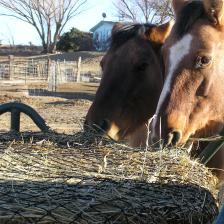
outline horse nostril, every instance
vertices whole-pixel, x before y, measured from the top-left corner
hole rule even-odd
[[[104,119],[99,123],[99,127],[104,131],[106,131],[110,128],[110,124],[109,120],[105,119]]]
[[[176,130],[174,131],[173,131],[169,133],[166,141],[165,142],[166,144],[164,145],[171,146],[176,146],[180,140],[182,136],[182,132],[177,130]]]
[[[99,132],[105,132],[110,128],[110,124],[109,120],[105,119],[104,119],[99,122],[95,124],[93,124],[94,129]]]
[[[178,143],[181,139],[182,135],[181,131],[173,131],[173,136],[172,145],[174,145],[174,146],[178,144]]]

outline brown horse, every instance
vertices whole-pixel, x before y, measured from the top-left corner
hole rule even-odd
[[[171,29],[171,24],[168,23],[160,26],[145,24],[126,25],[116,24],[113,30],[111,44],[110,48],[101,61],[101,65],[103,73],[101,82],[96,94],[94,101],[87,114],[85,124],[87,126],[98,126],[111,138],[115,140],[122,140],[126,139],[130,145],[135,146],[145,145],[146,139],[146,133],[147,129],[145,125],[148,119],[154,115],[157,103],[162,89],[163,81],[163,66],[161,60],[160,49]]]
[[[156,118],[153,124],[153,137],[158,140],[161,137],[166,143],[174,145],[182,145],[186,143],[190,137],[205,137],[214,135],[220,132],[223,127],[224,121],[224,28],[224,0],[218,0],[191,1],[181,0],[173,0],[173,6],[176,16],[176,22],[169,37],[163,47],[163,53],[165,68],[165,75],[166,79],[159,101],[156,112]],[[224,150],[221,150],[208,165],[213,168],[224,169]],[[194,150],[192,154],[198,154]]]

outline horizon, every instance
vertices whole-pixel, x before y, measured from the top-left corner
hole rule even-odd
[[[81,14],[76,16],[70,20],[63,30],[62,34],[68,31],[73,27],[78,29],[82,31],[89,32],[91,28],[95,26],[98,23],[103,20],[102,13],[106,13],[107,17],[106,17],[105,21],[116,21],[119,19],[113,15],[115,14],[113,4],[111,0],[89,0],[86,5],[85,10]],[[29,45],[30,41],[34,45],[41,46],[41,41],[36,31],[33,26],[27,23],[15,18],[7,16],[1,16],[1,24],[2,24],[0,32],[0,40],[3,45],[9,45],[14,41],[15,45]]]

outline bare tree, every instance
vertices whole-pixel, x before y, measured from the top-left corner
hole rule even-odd
[[[8,11],[5,13],[0,13],[0,15],[9,16],[14,17],[30,24],[36,29],[41,40],[43,48],[43,53],[53,53],[56,48],[56,44],[59,37],[66,24],[74,17],[81,13],[83,11],[83,7],[88,0],[0,0],[0,6],[6,9]]]
[[[120,18],[129,20],[133,22],[140,22],[153,23],[160,24],[168,20],[168,18],[173,17],[173,14],[170,0],[118,0],[114,0],[114,4],[117,15]]]
[[[152,22],[156,23],[157,24],[161,24],[165,22],[170,19],[174,19],[174,13],[172,7],[171,0],[162,0],[158,1],[154,0],[153,8],[155,12],[154,20]]]
[[[3,40],[9,44],[10,48],[14,48],[15,46],[15,41],[13,33],[10,27],[7,25],[7,31],[9,32],[5,33],[0,33],[0,34],[3,38]]]

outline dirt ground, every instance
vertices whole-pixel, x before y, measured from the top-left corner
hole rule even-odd
[[[32,85],[14,84],[6,84],[0,83],[0,104],[15,101],[19,101],[29,105],[35,109],[45,120],[50,127],[57,132],[60,133],[72,134],[73,133],[81,130],[84,118],[91,103],[94,97],[94,95],[98,86],[97,84],[76,84],[74,83],[60,86],[56,94],[48,91],[39,93],[36,89],[39,84]],[[21,131],[39,131],[39,130],[29,117],[23,114],[22,113],[21,120]],[[10,126],[10,113],[7,113],[0,116],[0,132],[4,132],[9,130]]]
[[[84,84],[70,83],[60,85],[55,92],[48,91],[48,83],[30,82],[25,84],[23,80],[10,81],[6,80],[7,81],[0,80],[0,104],[15,101],[19,101],[29,105],[35,109],[46,121],[49,126],[54,130],[60,133],[70,134],[79,131],[82,127],[82,122],[93,99],[97,88],[99,84],[89,83]],[[50,58],[51,60],[70,61],[77,61],[80,56],[82,57],[82,65],[83,69],[91,69],[91,71],[96,71],[100,70],[99,63],[105,53],[101,52],[84,52],[77,52],[48,55],[37,55],[29,58],[37,59],[44,58]],[[39,130],[31,120],[23,114],[21,116],[21,131],[37,131]],[[7,113],[0,116],[0,132],[8,131],[10,127],[10,113]],[[8,57],[0,55],[0,61],[8,60]],[[16,61],[24,58],[20,56],[15,56]]]

